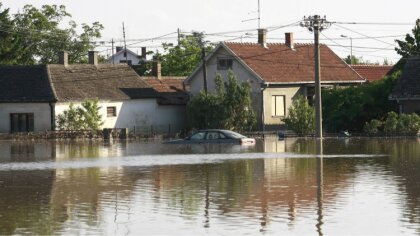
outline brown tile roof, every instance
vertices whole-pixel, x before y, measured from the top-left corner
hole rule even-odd
[[[392,91],[391,98],[404,99],[420,99],[420,57],[412,57],[407,60],[405,65],[401,76],[398,80],[393,92]]]
[[[37,65],[35,66],[4,66],[0,67],[0,102],[52,102],[56,100],[48,80],[47,70],[45,65]]]
[[[295,44],[293,50],[284,44],[267,44],[267,49],[258,44],[248,43],[234,43],[230,42],[224,44],[230,49],[266,82],[281,83],[289,83],[310,82],[314,81],[314,44]],[[325,45],[320,45],[321,71],[321,80],[325,82],[365,82],[362,78],[329,48]]]
[[[388,65],[351,65],[352,68],[364,78],[368,81],[371,82],[376,81],[381,79],[389,73],[393,67],[394,66]]]
[[[160,99],[158,99],[159,104],[172,105],[184,105],[188,102],[189,97],[187,93],[183,88],[183,82],[185,79],[185,77],[178,77],[164,76],[159,79],[156,77],[143,77],[150,86],[156,91],[160,94]]]
[[[156,93],[146,81],[140,78],[134,70],[127,65],[123,64],[118,64],[114,65],[108,64],[93,65],[87,64],[80,64],[78,65],[48,65],[48,70],[58,101],[79,101],[87,99],[93,99],[97,98],[101,100],[121,100],[151,97],[156,97]]]

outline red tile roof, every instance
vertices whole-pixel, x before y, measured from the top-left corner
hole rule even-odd
[[[394,66],[388,65],[352,65],[352,68],[364,78],[368,81],[371,82],[376,81],[381,79],[390,72],[393,67]]]
[[[186,77],[176,77],[164,76],[160,78],[162,79],[157,79],[157,77],[143,77],[149,85],[153,87],[156,91],[161,92],[180,92],[180,91],[184,92],[183,85],[183,81]]]
[[[161,98],[158,100],[159,104],[166,105],[184,105],[188,102],[189,97],[187,93],[183,88],[183,82],[185,79],[185,77],[176,77],[164,76],[159,79],[156,77],[142,77],[151,87],[161,95]]]
[[[314,44],[295,44],[293,49],[284,44],[267,44],[266,48],[259,44],[247,43],[234,43],[230,42],[224,44],[232,51],[266,82],[281,83],[289,83],[310,82],[314,81]],[[321,71],[321,81],[328,82],[364,82],[363,78],[360,76],[340,58],[326,45],[320,45]]]

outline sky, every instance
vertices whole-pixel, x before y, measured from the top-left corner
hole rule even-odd
[[[103,54],[110,54],[110,40],[114,38],[116,46],[122,45],[123,31],[123,22],[125,31],[128,48],[138,53],[144,45],[149,50],[158,50],[163,42],[176,42],[178,29],[183,33],[189,33],[193,31],[204,32],[207,40],[216,43],[220,41],[256,42],[256,34],[258,26],[258,21],[253,19],[258,18],[258,0],[121,0],[117,1],[103,0],[0,0],[5,8],[11,8],[11,13],[15,13],[26,4],[31,4],[37,7],[47,4],[65,5],[73,20],[78,24],[100,22],[105,28],[99,41],[104,41],[95,49]],[[352,51],[353,55],[369,61],[382,63],[385,59],[391,62],[396,62],[400,57],[395,51],[395,39],[403,40],[406,34],[411,32],[417,18],[420,18],[420,0],[402,0],[398,1],[384,0],[354,0],[350,1],[330,0],[259,0],[260,12],[260,28],[268,28],[267,42],[284,42],[284,33],[293,32],[296,43],[313,43],[313,34],[298,24],[305,16],[316,15],[326,16],[327,21],[333,22],[330,27],[324,30],[320,36],[321,43],[327,44],[337,54],[341,57],[346,57]]]

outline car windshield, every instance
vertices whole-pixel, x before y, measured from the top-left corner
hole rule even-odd
[[[224,131],[224,132],[228,137],[238,139],[246,138],[247,137],[240,134],[232,131]]]

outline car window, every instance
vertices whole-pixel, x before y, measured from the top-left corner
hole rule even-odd
[[[205,135],[205,132],[198,132],[194,134],[193,134],[190,139],[193,140],[199,140],[204,139]]]
[[[219,138],[222,139],[226,139],[229,138],[225,136],[227,135],[222,134],[224,133],[219,132]]]
[[[246,137],[238,133],[231,131],[224,131],[224,132],[226,135],[227,136],[230,138],[240,139],[245,138],[246,138]]]
[[[219,139],[219,133],[217,132],[207,132],[207,134],[206,139],[211,140],[215,139]]]

